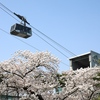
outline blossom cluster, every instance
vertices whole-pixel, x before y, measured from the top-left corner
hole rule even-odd
[[[39,52],[33,53],[29,51],[17,51],[12,58],[6,61],[0,63],[0,95],[6,95],[17,96],[21,99],[19,100],[92,100],[92,98],[96,98],[100,92],[100,80],[99,82],[100,76],[100,68],[98,67],[91,68],[79,69],[75,71],[72,70],[63,72],[62,73],[61,75],[58,72],[58,68],[59,60],[48,52]],[[61,91],[54,91],[59,88],[61,88]],[[59,74],[59,78],[58,75]]]

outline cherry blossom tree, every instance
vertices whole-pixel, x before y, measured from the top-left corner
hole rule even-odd
[[[3,94],[15,95],[21,97],[20,99],[23,100],[25,99],[28,100],[34,99],[39,100],[45,100],[42,98],[46,96],[44,95],[48,95],[48,96],[53,92],[53,88],[58,84],[57,81],[56,75],[58,70],[58,66],[59,60],[48,52],[39,52],[33,53],[29,51],[17,51],[12,58],[8,60],[1,63],[0,64],[0,93]]]
[[[92,100],[96,98],[97,98],[100,93],[100,69],[99,67],[91,68],[79,69],[75,71],[72,70],[63,72],[60,75],[58,72],[59,59],[55,57],[48,52],[39,52],[33,53],[29,51],[17,51],[12,58],[6,61],[0,63],[0,94],[3,95],[7,95],[18,96],[20,100]]]
[[[62,98],[58,100],[93,100],[93,98],[97,98],[100,94],[100,68],[94,67],[96,68],[91,68],[79,69],[75,71],[72,70],[70,71],[63,72],[60,78],[61,81],[62,79],[62,83],[64,84],[64,86],[60,94],[61,95],[62,93]]]

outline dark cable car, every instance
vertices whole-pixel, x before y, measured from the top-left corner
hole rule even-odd
[[[22,16],[15,13],[13,13],[23,21],[25,22],[20,24],[17,23],[12,26],[11,25],[10,34],[24,38],[27,38],[32,36],[32,32],[31,28],[26,26],[26,23],[29,24],[26,19]]]
[[[12,26],[11,27],[10,33],[13,35],[19,36],[20,37],[27,38],[33,35],[32,34],[31,28],[28,27],[17,23]]]

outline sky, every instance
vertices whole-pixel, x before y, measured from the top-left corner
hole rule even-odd
[[[64,47],[68,50],[76,55],[78,55],[89,52],[91,50],[100,53],[99,40],[100,42],[100,0],[23,0],[0,0],[0,3],[1,3],[13,12],[14,12],[21,15],[25,17],[30,24],[37,29],[42,32],[47,36],[55,41]],[[53,56],[58,57],[61,62],[59,65],[59,70],[61,71],[65,71],[70,69],[70,67],[69,58],[74,56],[57,45],[55,44],[47,38],[43,36],[43,35],[32,28],[32,31],[36,33],[36,34],[33,33],[31,38],[26,39],[10,35],[10,27],[16,23],[19,23],[15,18],[19,20],[20,21],[19,19],[6,9],[0,4],[0,25],[0,29],[2,29],[5,31],[0,30],[0,57],[0,61],[3,61],[8,59],[11,58],[14,53],[15,52],[19,50],[28,50],[34,53],[38,51],[49,51]],[[6,10],[7,12],[3,11]],[[35,35],[38,34],[39,36]],[[38,50],[34,49],[37,48]]]

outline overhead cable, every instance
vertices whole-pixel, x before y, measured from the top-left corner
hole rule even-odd
[[[70,54],[75,56],[76,55],[69,50],[64,47],[60,44],[55,41],[46,35],[42,32],[31,25],[30,26],[38,32],[40,33],[51,41],[60,47],[64,50],[70,53]]]
[[[13,37],[20,41],[29,46],[38,51],[42,51],[38,49],[32,45],[31,45],[28,43],[16,37]],[[1,28],[0,29],[0,30],[8,34],[10,33],[6,31]],[[62,61],[61,62],[61,63],[67,66],[70,66],[68,65]]]
[[[16,37],[13,37],[20,41],[24,43],[25,44],[26,44],[31,47],[38,51],[40,51],[40,50],[26,42]],[[8,34],[10,33],[6,31],[1,28],[0,29],[0,30]]]
[[[55,44],[57,45],[64,50],[74,56],[77,55],[75,54],[69,50],[67,49],[63,46],[52,39],[42,32],[36,28],[29,24],[33,29],[40,33],[44,36]],[[1,3],[0,4],[11,13],[15,15],[15,13],[9,9]]]
[[[52,45],[41,37],[39,35],[32,31],[32,32],[44,41],[55,49],[64,56],[68,58],[70,58],[64,54],[59,50]],[[16,37],[16,39],[17,39],[26,44],[39,51],[40,51],[40,50],[29,44]],[[18,20],[10,14],[5,10],[4,9],[0,7],[0,8],[12,17],[19,22],[21,21]],[[37,29],[35,28],[31,25],[30,26],[42,34],[44,34],[46,38],[47,37],[50,38],[47,36],[43,33]],[[13,12],[6,7],[1,3],[0,4],[9,11],[14,14]],[[6,34],[7,32],[0,28],[0,30],[4,31]],[[63,64],[68,66],[68,65],[61,61]],[[51,37],[50,39],[52,40]],[[8,34],[9,34],[9,33],[8,32]],[[53,39],[53,41],[54,41],[54,40]]]
[[[59,50],[54,46],[48,42],[36,33],[32,31],[32,32],[44,41],[56,50],[60,53],[67,58],[70,58],[67,56]],[[7,15],[8,13],[11,17],[13,16],[6,11]],[[8,11],[13,12],[11,10]],[[7,10],[9,9],[7,8],[6,6]],[[2,9],[3,10],[5,11],[6,10]],[[17,20],[18,22],[20,21],[18,20]],[[15,19],[14,16],[13,18]],[[4,6],[4,5],[3,4],[3,6]],[[0,6],[0,8],[1,8],[1,7]]]

